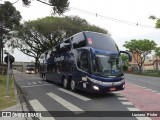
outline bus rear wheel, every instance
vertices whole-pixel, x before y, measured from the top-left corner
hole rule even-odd
[[[63,83],[63,87],[67,89],[69,88],[69,83],[67,79],[65,78],[64,77]]]
[[[75,85],[75,81],[73,80],[71,80],[70,85],[71,92],[72,91],[76,91]]]

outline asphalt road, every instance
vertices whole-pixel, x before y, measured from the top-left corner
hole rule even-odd
[[[160,77],[153,77],[145,76],[135,75],[129,74],[125,74],[125,78],[126,82],[129,82],[135,84],[139,86],[141,86],[147,89],[152,89],[150,90],[156,91],[160,93]]]
[[[16,82],[21,89],[24,96],[28,104],[29,109],[32,111],[46,111],[48,112],[44,112],[45,117],[48,117],[47,120],[138,120],[152,120],[148,117],[115,117],[123,115],[123,112],[132,111],[139,111],[139,110],[130,100],[129,101],[125,95],[126,94],[121,94],[121,92],[116,92],[108,93],[104,95],[93,95],[82,92],[77,92],[75,93],[65,89],[60,86],[53,83],[50,83],[42,81],[40,77],[38,75],[30,74],[26,74],[22,73],[24,74],[16,74],[14,75]],[[154,86],[151,81],[151,87],[150,86],[148,81],[147,83],[140,77],[136,77],[136,80],[134,76],[126,75],[126,78],[127,82],[135,83],[146,86],[146,87],[150,88]],[[113,117],[107,117],[107,113],[109,115],[115,116]],[[49,117],[50,115],[51,114],[56,115],[53,117]],[[140,78],[141,82],[135,82]],[[160,88],[156,87],[155,87],[157,91]],[[159,81],[155,79],[155,82],[156,80],[158,85]],[[38,119],[43,119],[43,117]],[[112,111],[111,113],[108,111]],[[70,115],[69,117],[66,115]],[[155,86],[157,86],[156,83]],[[78,115],[78,117],[75,116]]]

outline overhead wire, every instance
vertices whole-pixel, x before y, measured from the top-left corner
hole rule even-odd
[[[69,7],[74,11],[75,11],[83,13],[97,17],[104,19],[105,19],[115,22],[123,23],[124,24],[131,25],[139,27],[143,27],[153,29],[157,29],[155,27],[146,25],[140,24],[137,22],[131,22],[123,20],[110,17],[109,17],[95,13],[94,13],[87,11],[79,9],[74,7]]]
[[[13,3],[11,3],[12,5],[18,2],[20,0],[18,0]]]

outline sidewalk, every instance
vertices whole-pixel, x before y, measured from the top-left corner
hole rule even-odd
[[[1,115],[2,113],[3,112],[14,112],[21,111],[17,113],[23,113],[23,109],[24,111],[28,111],[27,107],[25,103],[20,103],[22,104],[19,103],[11,107],[1,110],[2,112],[1,111]],[[32,118],[16,117],[0,117],[0,120],[32,120]],[[23,107],[22,108],[22,106],[23,106]],[[11,114],[12,114],[13,113],[11,113]]]

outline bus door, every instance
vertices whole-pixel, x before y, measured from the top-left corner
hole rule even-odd
[[[77,77],[78,83],[79,83],[77,87],[80,89],[87,90],[89,86],[88,87],[87,77],[90,76],[91,70],[91,61],[90,52],[86,49],[81,49],[77,51],[77,69],[78,67],[77,72]]]

